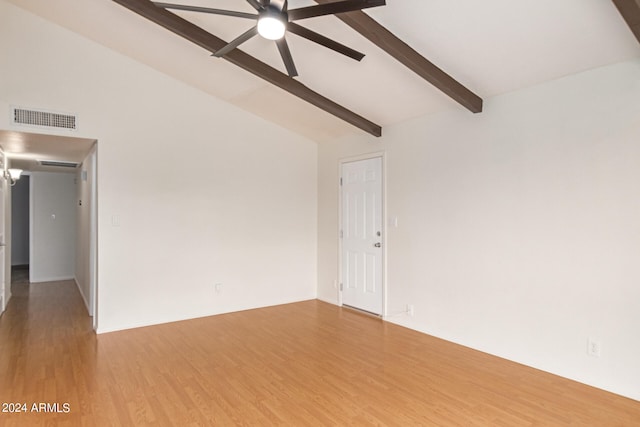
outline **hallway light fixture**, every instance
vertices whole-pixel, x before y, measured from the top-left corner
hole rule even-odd
[[[16,184],[17,180],[19,180],[23,171],[24,170],[20,169],[11,168],[4,171],[4,178],[10,181],[10,185],[13,186]]]

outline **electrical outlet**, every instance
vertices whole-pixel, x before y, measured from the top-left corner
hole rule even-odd
[[[214,289],[217,294],[221,292],[222,288],[222,284],[221,283],[217,283],[214,285]]]
[[[406,309],[407,314],[411,317],[415,316],[414,315],[414,306],[411,304],[407,304]]]
[[[593,357],[601,357],[602,346],[601,342],[593,338],[589,338],[588,341],[587,354]]]

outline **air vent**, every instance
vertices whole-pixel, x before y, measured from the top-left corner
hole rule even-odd
[[[76,130],[77,122],[77,117],[73,115],[40,110],[27,109],[12,107],[12,122],[15,124],[37,126],[60,129]]]
[[[57,161],[39,160],[40,165],[45,166],[61,167],[70,168],[76,168],[79,164],[74,162],[61,161]]]

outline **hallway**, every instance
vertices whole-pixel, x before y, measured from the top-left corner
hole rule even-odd
[[[0,402],[28,403],[29,412],[33,403],[60,403],[60,412],[65,401],[77,403],[82,395],[90,390],[95,381],[95,355],[96,341],[89,317],[74,282],[70,281],[29,284],[17,277],[12,284],[12,297],[0,321]],[[3,412],[0,416],[2,426],[27,425],[24,421],[35,422],[38,415],[30,413],[8,414]],[[62,419],[69,421],[77,418],[72,414],[48,414],[40,414],[40,421],[49,423]]]

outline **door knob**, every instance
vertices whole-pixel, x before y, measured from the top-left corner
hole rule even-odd
[[[378,248],[381,247],[381,243],[379,241],[377,244],[376,242],[373,246]]]

